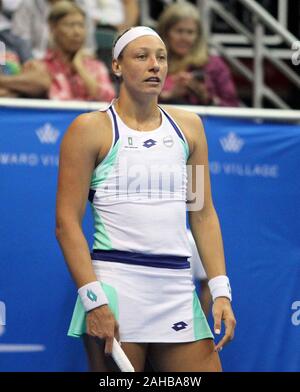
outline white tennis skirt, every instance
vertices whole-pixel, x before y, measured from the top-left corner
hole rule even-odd
[[[208,338],[213,338],[213,336],[199,302],[192,279],[191,268],[177,269],[161,268],[127,264],[116,262],[93,260],[93,266],[97,277],[101,283],[109,302],[109,306],[118,322],[121,342],[188,342]],[[79,337],[86,332],[85,311],[78,296],[68,334],[70,336]]]

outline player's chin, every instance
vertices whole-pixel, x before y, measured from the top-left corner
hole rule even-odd
[[[145,86],[144,84],[143,88],[143,92],[150,95],[158,95],[160,94],[162,90],[162,86],[161,83],[156,83],[158,84],[150,84]]]

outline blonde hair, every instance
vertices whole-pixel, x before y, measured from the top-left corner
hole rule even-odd
[[[56,2],[51,8],[50,11],[48,18],[48,22],[51,24],[56,24],[60,20],[66,16],[72,14],[80,13],[84,18],[85,16],[85,12],[78,6],[70,0],[64,0]]]
[[[199,9],[193,5],[184,1],[180,1],[169,6],[164,10],[159,19],[157,28],[158,32],[164,41],[169,51],[169,73],[175,73],[181,70],[185,70],[189,66],[202,66],[208,62],[208,47],[204,37],[200,16]],[[191,18],[196,22],[197,30],[197,37],[193,46],[189,54],[185,56],[182,60],[174,61],[172,52],[170,51],[168,43],[168,34],[171,28],[176,24],[186,18]]]

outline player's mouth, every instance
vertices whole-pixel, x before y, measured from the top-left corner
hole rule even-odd
[[[159,84],[161,80],[160,79],[159,77],[150,77],[146,79],[145,82],[150,83],[152,83]]]

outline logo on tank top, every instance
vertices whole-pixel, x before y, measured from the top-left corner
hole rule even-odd
[[[138,146],[137,146],[133,137],[128,137],[127,140],[127,144],[125,144],[124,148],[127,149],[138,149]]]
[[[173,328],[176,332],[184,329],[189,325],[187,324],[183,321],[181,321],[176,323],[172,326],[172,330]]]
[[[150,148],[156,145],[157,141],[156,141],[152,139],[150,139],[146,140],[143,144],[143,147]]]
[[[170,148],[173,147],[174,143],[174,141],[171,135],[169,135],[163,138],[163,143],[166,147]]]

